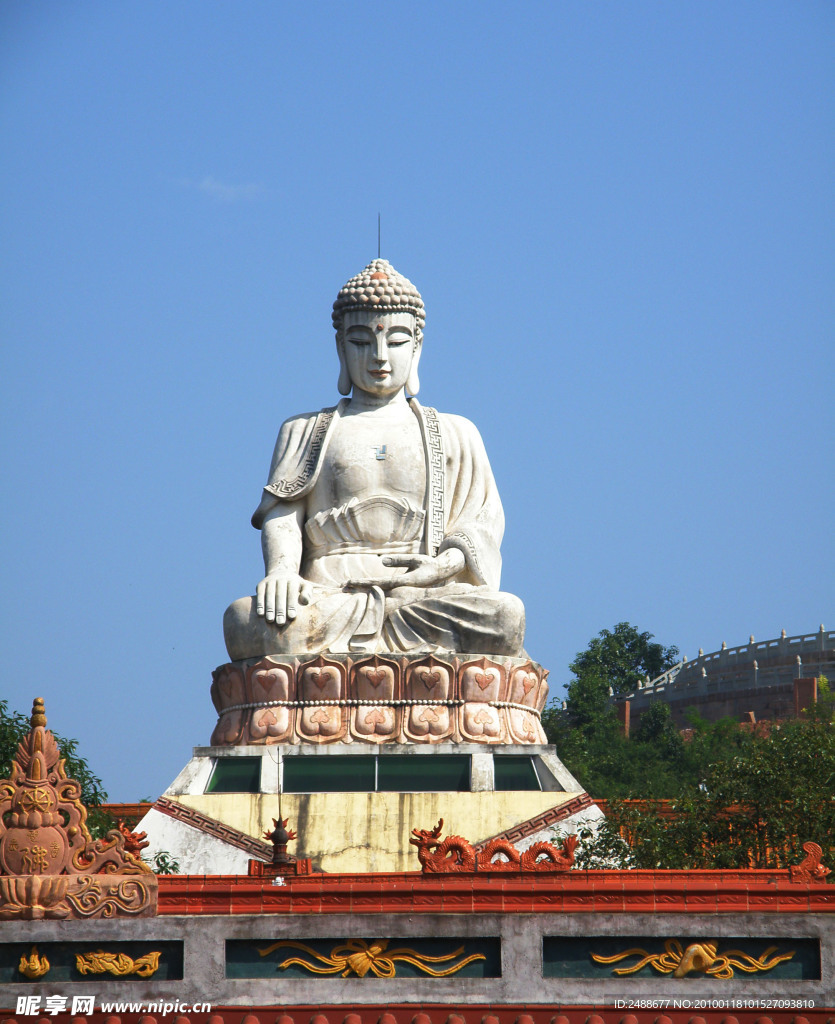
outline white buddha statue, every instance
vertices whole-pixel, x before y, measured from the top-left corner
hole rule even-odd
[[[451,652],[515,656],[523,655],[524,609],[519,598],[499,591],[504,513],[480,435],[474,425],[462,417],[439,413],[416,402],[425,307],[417,290],[386,261],[377,258],[340,290],[332,311],[340,366],[338,389],[346,397],[335,407],[290,418],[280,428],[267,483],[252,522],[261,531],[265,573],[253,596],[233,602],[224,616],[224,633],[231,660],[273,655],[414,653]]]

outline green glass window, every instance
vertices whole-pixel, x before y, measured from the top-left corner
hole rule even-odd
[[[210,793],[256,793],[260,791],[260,775],[261,757],[225,757],[217,760],[206,791]]]
[[[494,759],[494,787],[496,791],[538,791],[541,787],[534,766],[532,756],[496,755]]]
[[[289,756],[284,759],[284,793],[338,792],[373,792],[375,788],[375,755],[343,756],[339,755],[327,756]]]
[[[415,792],[470,791],[470,757],[465,755],[432,755],[383,755],[378,758],[378,790],[382,792]]]

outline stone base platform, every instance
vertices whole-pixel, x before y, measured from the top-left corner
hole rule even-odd
[[[234,746],[258,744],[404,743],[411,744],[469,743],[488,744],[543,744],[547,742],[539,717],[548,696],[547,671],[530,659],[461,654],[457,655],[317,656],[269,656],[224,664],[214,671],[211,694],[219,719],[211,739],[212,746]]]
[[[262,838],[279,816],[279,779],[282,783],[281,814],[299,835],[288,850],[294,857],[311,860],[313,871],[407,871],[418,869],[416,853],[409,841],[412,828],[432,828],[443,817],[445,833],[467,836],[477,848],[492,838],[506,838],[521,851],[537,841],[554,841],[554,827],[566,835],[603,817],[601,810],[560,762],[553,747],[541,745],[511,745],[447,744],[387,744],[374,748],[364,744],[296,745],[277,748],[263,745],[198,748],[182,772],[137,826],[151,842],[146,857],[164,851],[179,862],[181,871],[189,873],[247,873],[250,858],[271,859],[272,847]]]

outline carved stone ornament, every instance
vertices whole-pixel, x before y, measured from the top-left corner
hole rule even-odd
[[[547,671],[528,658],[448,655],[401,655],[362,657],[335,655],[315,657],[270,656],[222,665],[213,674],[211,696],[219,717],[210,742],[214,746],[233,746],[253,744],[361,742],[366,744],[464,742],[491,744],[543,744],[547,741],[539,718],[548,696]]]
[[[806,856],[800,864],[789,867],[791,881],[797,883],[806,883],[821,882],[830,873],[830,869],[826,867],[821,863],[823,852],[821,847],[817,843],[807,842],[802,846]]]
[[[125,850],[129,853],[137,857],[141,857],[141,851],[151,845],[147,840],[147,833],[134,831],[120,819],[117,823],[118,830],[123,837],[125,842]]]
[[[521,852],[507,840],[498,838],[491,841],[478,852],[469,841],[458,835],[440,839],[444,819],[440,819],[433,830],[413,829],[410,844],[417,847],[417,855],[424,873],[558,872],[566,872],[573,867],[575,860],[574,853],[577,843],[577,835],[569,835],[560,848],[546,842],[538,842]]]
[[[92,840],[86,825],[87,812],[80,799],[80,783],[67,777],[54,735],[47,729],[43,699],[34,700],[30,730],[18,746],[9,779],[0,782],[0,920],[84,917],[147,916],[156,913],[157,879],[151,868],[127,848],[125,836],[117,830],[110,831],[104,839]]]

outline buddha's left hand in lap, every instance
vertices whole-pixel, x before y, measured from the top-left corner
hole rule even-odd
[[[459,573],[465,566],[465,555],[457,548],[451,547],[434,557],[426,555],[390,556],[382,558],[383,565],[390,567],[403,567],[408,569],[406,574],[346,581],[346,587],[357,588],[377,586],[385,591],[400,587],[430,588],[442,584]]]

